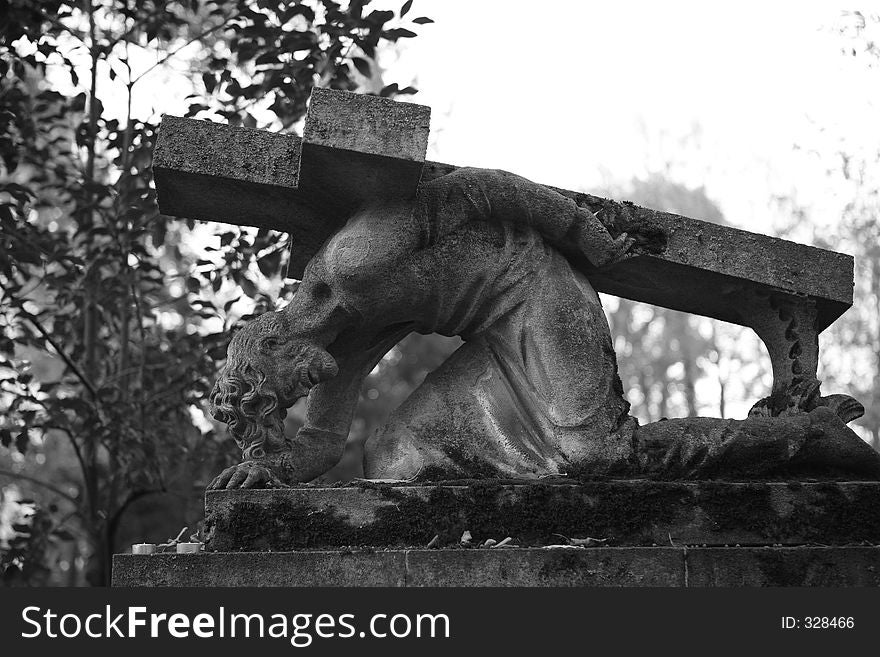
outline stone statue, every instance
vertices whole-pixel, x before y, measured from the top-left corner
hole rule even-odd
[[[211,396],[212,414],[229,426],[243,453],[244,462],[219,474],[211,488],[252,488],[307,482],[331,469],[342,456],[362,381],[387,351],[411,331],[461,336],[465,343],[425,381],[366,443],[365,477],[378,479],[537,478],[548,475],[689,478],[773,476],[779,474],[841,474],[880,478],[880,456],[853,433],[829,404],[779,417],[751,417],[742,421],[696,418],[663,421],[640,427],[629,415],[618,374],[609,328],[589,275],[571,266],[570,258],[585,257],[597,268],[655,248],[650,235],[635,230],[612,235],[593,212],[551,189],[502,171],[463,168],[421,184],[414,200],[382,200],[362,206],[327,240],[306,266],[299,289],[285,309],[258,317],[232,337],[225,366]],[[298,398],[308,395],[306,423],[295,437],[283,434],[285,412]]]
[[[212,558],[124,555],[114,557],[115,584],[471,586],[498,585],[560,586],[858,585],[878,583],[878,547],[827,547],[877,542],[876,496],[880,481],[880,456],[847,427],[865,408],[847,395],[820,393],[818,336],[853,305],[854,259],[845,254],[579,192],[540,185],[503,171],[463,168],[426,159],[430,127],[429,106],[317,87],[312,91],[301,136],[164,116],[152,158],[159,210],[167,216],[273,229],[290,235],[288,277],[302,282],[287,307],[255,318],[233,335],[210,401],[212,415],[226,423],[242,451],[242,462],[215,477],[205,498],[205,539]],[[687,417],[639,426],[625,400],[610,332],[597,292],[724,321],[752,329],[767,348],[773,381],[768,395],[753,406],[745,420]],[[342,457],[363,381],[389,349],[412,331],[462,337],[464,343],[417,388],[365,443],[364,472],[372,484],[326,487],[320,480]],[[284,435],[286,409],[306,397],[306,422],[295,435]],[[239,491],[288,486],[284,491]]]

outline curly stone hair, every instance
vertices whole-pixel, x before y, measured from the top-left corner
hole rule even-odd
[[[280,407],[277,392],[267,385],[267,377],[245,362],[237,364],[234,370],[227,369],[217,381],[210,396],[210,411],[215,418],[227,424],[237,444],[242,450],[243,456],[246,460],[265,457],[269,451],[278,451],[284,443],[283,420],[287,411]]]

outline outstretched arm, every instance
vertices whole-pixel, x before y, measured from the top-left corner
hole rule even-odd
[[[305,482],[323,474],[336,465],[342,456],[356,409],[360,391],[365,378],[388,351],[411,330],[409,326],[391,330],[376,339],[372,347],[342,346],[348,354],[338,356],[339,372],[335,377],[315,387],[309,394],[304,425],[290,442],[290,449],[285,459],[286,468],[296,481]]]
[[[544,186],[504,171],[487,169],[462,168],[422,185],[419,195],[418,216],[425,226],[429,243],[434,243],[469,221],[488,221],[507,222],[535,229],[551,244],[564,253],[585,255],[594,265],[601,266],[622,255],[632,243],[625,233],[614,239],[592,212],[579,206],[572,200]]]

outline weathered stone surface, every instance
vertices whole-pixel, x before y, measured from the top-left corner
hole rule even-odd
[[[153,168],[160,210],[167,215],[194,219],[264,227],[289,232],[315,225],[317,219],[312,210],[302,202],[297,194],[301,140],[298,136],[223,125],[205,121],[164,116],[153,155]]]
[[[581,261],[598,291],[748,326],[750,320],[740,312],[750,290],[814,299],[818,312],[818,330],[823,330],[852,304],[854,263],[851,256],[681,216],[581,193],[550,187],[598,213],[605,223],[627,230],[639,225],[654,225],[665,235],[666,249],[660,254],[643,254],[598,270]],[[160,208],[169,215],[244,224],[248,223],[247,207],[254,207],[250,225],[260,225],[264,216],[268,227],[295,233],[294,248],[297,264],[290,272],[295,276],[316,252],[327,236],[326,225],[314,218],[283,211],[273,215],[259,211],[268,202],[258,193],[235,182],[254,182],[255,172],[277,172],[277,177],[258,177],[261,184],[289,189],[297,185],[297,136],[231,128],[212,123],[166,116],[163,121],[155,157]],[[433,162],[424,162],[423,183],[452,172],[459,167]],[[415,149],[405,145],[401,159],[417,162],[413,155]],[[272,168],[272,163],[291,161],[291,171]],[[407,121],[418,127],[423,115],[417,114]],[[371,155],[382,149],[371,144],[364,148]],[[345,137],[325,142],[349,144]],[[261,135],[258,149],[251,133]],[[226,189],[236,189],[236,194],[225,194]]]
[[[477,550],[412,550],[407,552],[406,586],[419,587],[456,586],[478,587],[491,586],[603,586],[622,587],[645,586],[680,587],[685,585],[683,550],[673,548],[517,549],[491,549]]]
[[[380,204],[384,201],[412,198],[416,193],[427,148],[430,125],[430,108],[412,103],[397,102],[386,98],[315,88],[312,92],[304,129],[303,147],[299,168],[301,196],[327,216],[326,220],[308,226],[308,230],[296,228],[288,268],[288,277],[301,279],[306,265],[321,246],[349,217],[359,206]]]
[[[301,278],[306,264],[324,242],[363,203],[414,196],[418,185],[427,148],[431,108],[382,98],[324,89],[313,89],[303,137],[164,115],[154,153],[154,168],[160,210],[166,215],[263,227],[290,233],[294,247],[288,264],[290,277]]]
[[[316,87],[312,92],[304,132],[304,143],[311,145],[412,161],[420,164],[424,162],[430,128],[430,108],[422,105],[395,101],[385,98],[342,92]]]
[[[880,546],[863,547],[723,548],[688,549],[686,554],[688,573],[688,585],[694,587],[766,587],[812,586],[825,587],[880,586]]]
[[[370,553],[313,552],[263,553],[255,552],[139,555],[121,554],[113,555],[112,586],[222,586],[237,587],[270,586],[305,587],[320,586],[405,586],[405,554],[402,550]]]
[[[766,295],[780,293],[799,301],[805,297],[814,300],[818,309],[817,328],[821,332],[852,305],[854,260],[852,256],[687,217],[547,185],[553,190],[592,210],[607,225],[626,231],[648,226],[655,227],[665,240],[663,253],[646,253],[596,269],[583,260],[577,262],[586,272],[597,291],[751,327],[751,318],[741,310],[750,303],[750,293],[756,291]],[[421,179],[426,182],[458,170],[458,166],[428,161]]]
[[[589,203],[592,208],[607,208],[607,214],[624,224],[630,221],[655,223],[667,237],[667,250],[661,255],[647,254],[616,264],[591,276],[597,289],[602,292],[751,327],[749,319],[742,311],[748,290],[757,290],[768,294],[780,292],[797,298],[805,295],[816,302],[818,310],[818,330],[822,331],[852,305],[854,260],[852,256],[742,230],[591,196]]]
[[[489,549],[397,550],[346,553],[319,551],[260,553],[253,552],[141,555],[114,555],[113,586],[426,586],[602,586],[721,587],[758,586],[880,586],[880,547],[808,547],[726,548],[620,547],[614,548],[560,549],[523,548]]]
[[[293,189],[298,186],[298,166],[302,139],[294,134],[274,133],[262,130],[226,125],[203,120],[188,119],[164,115],[161,122],[160,134],[153,153],[154,169],[160,172],[177,172],[183,174],[199,174],[215,178]]]
[[[850,477],[880,478],[880,458],[826,406],[795,409],[794,417],[738,420],[699,418],[640,426],[627,413],[608,324],[595,291],[561,254],[572,245],[598,265],[623,259],[634,245],[622,235],[615,239],[594,215],[567,198],[522,178],[499,171],[461,169],[420,186],[417,200],[362,208],[326,242],[312,260],[297,294],[283,310],[264,313],[232,336],[227,361],[210,397],[213,416],[229,425],[248,462],[220,475],[211,487],[259,488],[268,482],[308,482],[332,468],[341,457],[364,378],[396,343],[411,332],[463,336],[465,343],[422,382],[365,444],[364,475],[376,479],[533,478],[564,474],[583,476],[664,476],[663,467],[675,478],[765,477],[809,452],[809,470],[827,454],[827,466]],[[282,412],[308,394],[305,423],[296,436],[283,437]]]
[[[211,395],[211,414],[228,424],[244,455],[242,463],[219,474],[212,488],[248,488],[309,481],[333,468],[342,454],[363,380],[389,349],[410,332],[460,335],[466,343],[434,371],[370,438],[365,447],[364,473],[369,478],[411,479],[645,476],[685,479],[806,475],[880,478],[880,458],[844,425],[863,409],[854,399],[819,394],[817,331],[851,300],[852,262],[844,256],[583,195],[562,193],[503,171],[429,166],[420,184],[429,120],[429,108],[320,88],[313,93],[295,182],[288,171],[267,194],[294,195],[282,213],[295,242],[294,270],[310,262],[297,294],[283,310],[264,313],[231,338],[227,361]],[[617,283],[635,276],[615,293],[751,325],[769,345],[776,379],[772,393],[746,421],[697,418],[636,427],[620,385],[611,335],[596,292],[603,281]],[[193,202],[240,213],[240,197],[217,206],[231,192],[260,192],[284,158],[251,169],[246,157],[241,160],[243,190],[227,183],[235,176],[237,140],[249,151],[270,146],[268,136],[222,129],[215,145],[206,135],[206,124],[191,128],[177,120],[168,129],[194,131],[177,142],[163,131],[157,159],[158,180],[182,171],[186,185],[176,195],[200,194]],[[309,396],[304,426],[291,438],[283,435],[283,412],[302,396]],[[205,201],[198,185],[213,175],[225,185],[219,197]],[[189,165],[182,142],[193,141],[196,162]],[[281,153],[294,153],[297,141],[288,139]],[[655,272],[646,257],[664,263]],[[214,164],[211,148],[223,150]]]
[[[388,486],[211,491],[206,494],[206,523],[209,551],[318,549],[357,545],[423,547],[437,534],[443,545],[455,544],[466,529],[472,533],[475,543],[512,536],[521,545],[543,545],[565,542],[563,537],[608,539],[609,546],[691,545],[775,545],[880,543],[880,482],[766,483],[615,481],[578,484],[505,484],[478,482],[469,485]]]
[[[272,456],[260,464],[286,483],[308,481],[332,468],[341,456],[357,399],[353,393],[385,353],[410,332],[461,335],[470,339],[401,404],[369,444],[365,473],[374,478],[409,478],[425,466],[453,466],[464,460],[506,477],[556,474],[568,463],[588,460],[600,471],[628,460],[632,425],[616,377],[612,342],[599,300],[586,281],[541,237],[544,232],[554,244],[570,233],[600,262],[620,256],[630,243],[614,239],[590,212],[530,181],[499,171],[461,170],[420,188],[418,200],[361,209],[328,240],[311,262],[297,294],[283,311],[265,313],[232,336],[226,363],[211,395],[212,413],[230,426],[250,460],[258,450]],[[304,428],[287,442],[279,435],[280,413],[305,394],[309,395]],[[232,486],[259,487],[267,478],[247,464],[234,475]],[[391,463],[413,469],[409,474],[390,473]],[[410,447],[408,456],[395,453],[405,443]],[[213,485],[227,487],[225,476]]]
[[[267,553],[240,552],[187,555],[115,555],[113,565],[113,586],[122,586],[488,586],[685,586],[684,551],[672,548],[565,549],[511,549],[476,550],[393,550],[370,553],[348,553],[307,551]]]

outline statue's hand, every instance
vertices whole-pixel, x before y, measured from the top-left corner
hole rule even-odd
[[[624,232],[609,241],[603,247],[591,260],[595,266],[602,267],[624,259],[630,254],[635,243],[635,239]]]
[[[631,254],[633,247],[637,242],[636,238],[623,231],[614,239],[597,218],[586,208],[580,208],[580,215],[572,224],[565,238],[566,245],[573,245],[575,252],[586,256],[595,267],[602,267],[622,259]]]
[[[257,461],[246,461],[226,469],[212,481],[208,487],[209,490],[232,489],[241,488],[245,489],[254,488],[280,488],[286,486],[276,475],[268,463]]]

